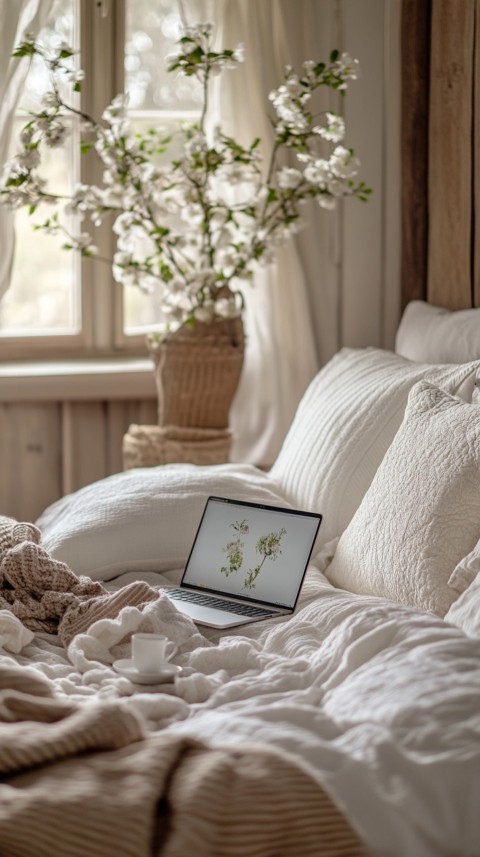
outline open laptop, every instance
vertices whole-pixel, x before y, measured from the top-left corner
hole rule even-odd
[[[179,587],[165,590],[178,609],[198,624],[216,628],[226,628],[261,620],[269,617],[290,614],[294,611],[322,518],[320,514],[220,497],[210,496],[207,501]]]

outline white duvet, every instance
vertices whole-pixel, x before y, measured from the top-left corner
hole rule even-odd
[[[144,716],[151,729],[191,735],[214,744],[258,741],[283,748],[301,758],[342,808],[372,854],[381,857],[478,857],[480,850],[480,643],[436,617],[371,597],[357,596],[332,588],[317,568],[310,566],[298,609],[293,617],[256,623],[225,634],[195,627],[164,598],[143,612],[127,607],[116,620],[102,620],[74,640],[67,654],[53,637],[25,632],[10,614],[0,612],[0,658],[31,665],[54,683],[57,694],[87,700],[94,695],[120,697]],[[184,669],[173,685],[137,687],[116,673],[110,663],[129,654],[129,646],[122,641],[129,632],[139,628],[159,630],[170,636],[173,661]],[[115,586],[130,581],[127,574],[115,581]]]

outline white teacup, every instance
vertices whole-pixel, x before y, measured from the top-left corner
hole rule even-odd
[[[136,633],[132,635],[132,660],[135,667],[140,673],[158,673],[168,661],[167,653],[168,638],[159,634],[151,633]]]

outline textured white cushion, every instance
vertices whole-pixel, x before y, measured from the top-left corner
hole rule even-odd
[[[319,536],[319,546],[343,532],[359,505],[402,420],[409,391],[418,380],[426,378],[469,401],[473,392],[476,374],[480,367],[480,361],[460,366],[436,366],[415,364],[389,351],[373,348],[361,349],[343,349],[319,372],[304,395],[278,457],[270,472],[292,504],[310,511],[319,511],[324,516]]]
[[[472,309],[451,311],[420,301],[412,301],[405,307],[396,336],[395,349],[398,354],[415,361],[426,363],[463,363],[480,358],[480,309]]]
[[[480,542],[477,543],[473,550],[459,562],[450,577],[448,583],[457,593],[462,593],[470,585],[480,572]]]
[[[457,626],[470,636],[480,638],[480,575],[477,575],[469,586],[451,606],[445,616],[445,620]]]
[[[403,422],[358,510],[339,542],[332,562],[325,574],[336,586],[353,592],[380,596],[444,616],[457,594],[448,584],[452,572],[463,557],[473,549],[480,535],[480,409],[477,405],[467,404],[423,380],[415,385],[410,394]]]
[[[252,465],[228,464],[201,468],[188,463],[157,467],[128,470],[91,484],[57,501],[44,511],[36,523],[42,534],[42,545],[56,558],[67,563],[74,573],[87,575],[96,580],[108,580],[124,572],[165,571],[184,567],[207,498],[210,494],[283,506],[289,505],[268,476]]]

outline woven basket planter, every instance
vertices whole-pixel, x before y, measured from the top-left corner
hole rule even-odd
[[[224,463],[229,460],[231,441],[231,432],[227,429],[190,428],[174,426],[156,426],[131,424],[123,439],[122,449],[124,470],[134,468],[186,462],[204,466]]]
[[[197,323],[192,326],[184,326],[158,343],[150,343],[150,351],[154,360],[158,403],[158,426],[172,426],[225,429],[229,426],[229,413],[232,401],[238,386],[243,365],[245,344],[242,318],[226,320],[218,320],[208,323]]]

